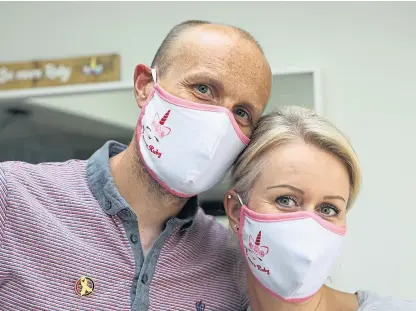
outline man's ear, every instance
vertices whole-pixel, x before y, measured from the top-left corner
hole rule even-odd
[[[143,107],[153,87],[154,83],[151,72],[151,68],[143,64],[136,65],[136,68],[134,74],[134,91],[137,103],[140,108],[144,108]]]
[[[240,222],[240,215],[241,205],[238,199],[236,192],[232,190],[230,190],[225,194],[223,203],[225,211],[227,215],[232,231],[236,234],[238,233]]]

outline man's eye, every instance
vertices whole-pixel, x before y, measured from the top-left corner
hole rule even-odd
[[[204,94],[208,94],[210,92],[210,88],[206,85],[202,84],[198,84],[197,86],[196,84],[196,88],[199,93]]]
[[[234,113],[239,117],[245,119],[250,119],[250,115],[249,114],[246,110],[241,108],[237,108]]]

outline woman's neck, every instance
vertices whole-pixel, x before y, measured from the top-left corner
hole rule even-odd
[[[276,297],[271,294],[255,280],[252,274],[248,271],[247,275],[248,281],[248,290],[250,301],[251,311],[355,311],[359,309],[358,301],[356,295],[339,292],[330,288],[324,286],[313,296],[307,301],[300,303],[286,302]]]

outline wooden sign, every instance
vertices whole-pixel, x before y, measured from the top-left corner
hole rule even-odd
[[[69,85],[107,82],[120,80],[120,56],[116,54],[109,54],[107,55],[101,55],[63,59],[47,60],[36,60],[28,62],[12,63],[0,63],[0,90],[35,88]]]

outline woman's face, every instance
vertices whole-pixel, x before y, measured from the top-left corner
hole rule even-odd
[[[258,179],[253,186],[249,202],[243,202],[253,211],[264,214],[287,213],[299,211],[307,211],[315,213],[320,217],[336,225],[344,226],[346,221],[346,210],[350,189],[348,172],[343,163],[336,156],[301,141],[279,146],[269,151],[264,157],[266,162]],[[229,219],[234,224],[236,219]],[[229,216],[231,211],[227,211]]]

